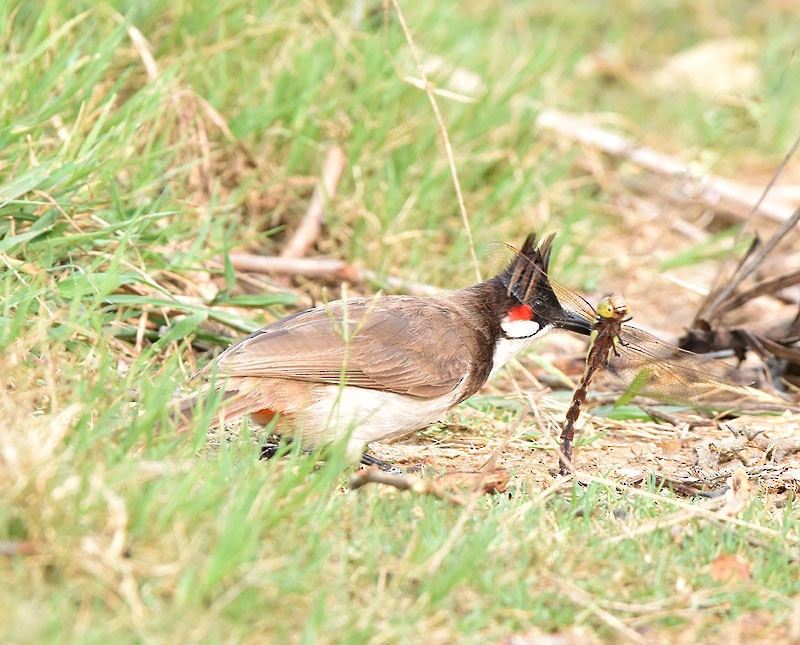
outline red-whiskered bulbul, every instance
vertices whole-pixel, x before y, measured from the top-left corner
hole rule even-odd
[[[347,439],[346,456],[357,463],[370,442],[394,439],[433,424],[449,409],[475,394],[507,360],[555,327],[588,335],[592,323],[563,309],[546,276],[554,235],[537,244],[532,233],[507,267],[495,277],[471,287],[432,297],[392,295],[337,301],[283,318],[247,336],[220,354],[203,372],[213,372],[219,380],[206,388],[224,389],[224,401],[212,423],[225,423],[247,414],[257,424],[266,424],[275,419],[274,432],[301,439],[303,447],[314,448]],[[200,394],[181,400],[179,430],[188,428]]]

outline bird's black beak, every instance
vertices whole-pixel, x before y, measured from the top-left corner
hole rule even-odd
[[[590,335],[592,330],[592,322],[579,315],[567,310],[562,310],[560,318],[553,322],[555,328],[559,328],[583,335]]]

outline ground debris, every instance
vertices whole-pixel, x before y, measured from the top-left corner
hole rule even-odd
[[[505,492],[510,476],[508,472],[501,468],[476,472],[467,472],[463,471],[446,473],[433,479],[429,479],[408,473],[392,473],[382,471],[375,465],[358,469],[350,478],[348,485],[351,490],[355,490],[369,483],[376,483],[394,487],[400,490],[409,490],[421,495],[430,495],[460,506],[465,504],[464,493],[491,494]]]

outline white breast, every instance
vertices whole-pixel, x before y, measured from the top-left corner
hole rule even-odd
[[[434,423],[459,399],[460,387],[448,394],[429,399],[361,388],[326,385],[317,390],[321,395],[317,401],[310,405],[298,423],[303,442],[310,447],[322,444],[332,443],[349,435],[347,454],[352,461],[357,461],[367,444],[373,441],[383,441],[400,437]]]

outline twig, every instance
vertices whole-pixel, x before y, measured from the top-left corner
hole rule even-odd
[[[717,421],[710,419],[687,419],[678,414],[672,414],[662,410],[649,406],[642,405],[640,408],[655,420],[662,420],[676,427],[684,427],[688,429],[706,426],[713,426],[717,425]]]
[[[407,490],[420,494],[430,495],[460,506],[464,505],[465,501],[460,495],[450,492],[454,490],[470,491],[477,496],[506,492],[510,474],[505,469],[497,468],[475,472],[457,471],[446,473],[432,480],[405,473],[384,472],[378,469],[377,464],[358,469],[349,479],[349,489],[355,490],[369,483],[377,483],[391,486],[400,490]]]
[[[392,0],[392,4],[416,65],[427,96],[431,105],[434,114],[442,137],[456,194],[463,225],[467,236],[471,258],[478,283],[481,281],[481,276],[470,224],[455,163],[454,154],[444,122],[433,90],[434,86],[430,82],[425,71],[420,57],[397,0]]]
[[[654,485],[658,488],[663,488],[684,496],[691,497],[695,497],[706,492],[700,484],[684,482],[654,473],[643,472],[642,474],[625,481],[625,483],[633,487],[637,487],[645,485],[650,475],[654,476]]]
[[[762,263],[764,259],[778,244],[800,221],[800,208],[797,208],[782,224],[769,240],[761,248],[753,249],[750,254],[743,258],[734,275],[726,281],[725,285],[718,290],[713,290],[702,304],[695,318],[695,323],[700,320],[705,320],[710,323],[727,308],[723,308],[726,300],[732,297],[734,290]]]
[[[364,270],[361,273],[363,280],[379,285],[382,288],[411,295],[424,296],[429,296],[440,295],[448,291],[436,286],[418,282],[404,280],[404,279],[391,276],[380,278],[374,271]]]
[[[787,274],[755,284],[754,286],[734,296],[730,296],[728,300],[724,301],[719,304],[719,314],[734,310],[742,306],[747,302],[762,295],[772,295],[779,291],[800,283],[800,270],[798,270]]]
[[[781,339],[776,341],[762,334],[747,330],[739,330],[743,334],[749,345],[754,348],[757,352],[763,355],[767,352],[776,358],[784,359],[795,364],[800,364],[800,347],[792,347],[791,345],[800,341],[797,337],[790,337]]]
[[[759,434],[750,439],[751,443],[765,451],[772,451],[773,453],[779,450],[786,456],[800,452],[800,437],[791,437],[771,438],[763,434]]]
[[[744,223],[737,234],[736,241],[738,242],[741,238],[747,225],[753,218],[755,214],[767,196],[769,192],[773,189],[776,182],[785,169],[792,156],[794,155],[800,146],[800,135],[795,140],[787,153],[767,184],[762,190],[758,200],[752,207],[750,212],[747,215]]]
[[[400,490],[409,490],[419,494],[430,495],[461,507],[464,503],[463,497],[452,494],[439,485],[435,480],[429,480],[409,474],[388,473],[380,470],[375,464],[366,468],[360,468],[350,477],[348,485],[351,490],[356,490],[369,483],[376,483],[391,486]]]
[[[346,165],[346,157],[341,147],[335,146],[328,151],[324,162],[321,178],[315,189],[306,212],[298,228],[282,252],[282,258],[301,258],[307,253],[319,236],[325,216],[325,207],[331,197],[335,195],[339,182]]]
[[[627,138],[592,124],[577,116],[554,110],[543,110],[537,121],[538,126],[580,143],[596,147],[613,156],[624,157],[632,162],[661,176],[684,179],[685,184],[697,184],[702,188],[692,197],[714,208],[722,207],[744,217],[752,210],[754,201],[759,201],[752,189],[734,181],[710,173],[702,175],[693,171],[683,162],[652,148],[639,145]],[[781,201],[765,199],[758,207],[758,212],[765,217],[780,222],[785,222],[792,214],[795,208]]]
[[[312,278],[329,278],[354,282],[361,282],[361,277],[355,268],[343,261],[334,259],[273,256],[265,256],[246,254],[230,254],[229,258],[234,268],[238,271],[254,273],[297,275]]]
[[[575,476],[580,483],[598,483],[622,491],[627,491],[634,495],[678,507],[681,510],[671,515],[659,518],[643,525],[625,535],[618,536],[609,540],[613,543],[646,534],[673,524],[681,523],[693,518],[705,519],[714,522],[742,527],[772,538],[779,538],[794,545],[800,544],[800,539],[791,535],[783,535],[780,531],[720,513],[719,509],[724,505],[724,501],[716,499],[711,501],[706,505],[692,504],[679,499],[675,499],[636,488],[632,488],[623,482],[579,472]]]
[[[589,594],[570,581],[559,579],[555,582],[561,586],[564,593],[574,602],[580,605],[603,621],[608,626],[619,633],[623,637],[626,642],[644,644],[650,642],[634,629],[626,624],[623,620],[602,608]]]
[[[327,278],[355,283],[370,282],[387,289],[412,295],[429,296],[444,293],[444,289],[431,285],[409,281],[390,276],[381,279],[375,272],[359,269],[341,260],[326,258],[288,258],[277,256],[265,256],[249,254],[230,254],[229,258],[235,270],[242,272],[292,275],[313,278]]]

